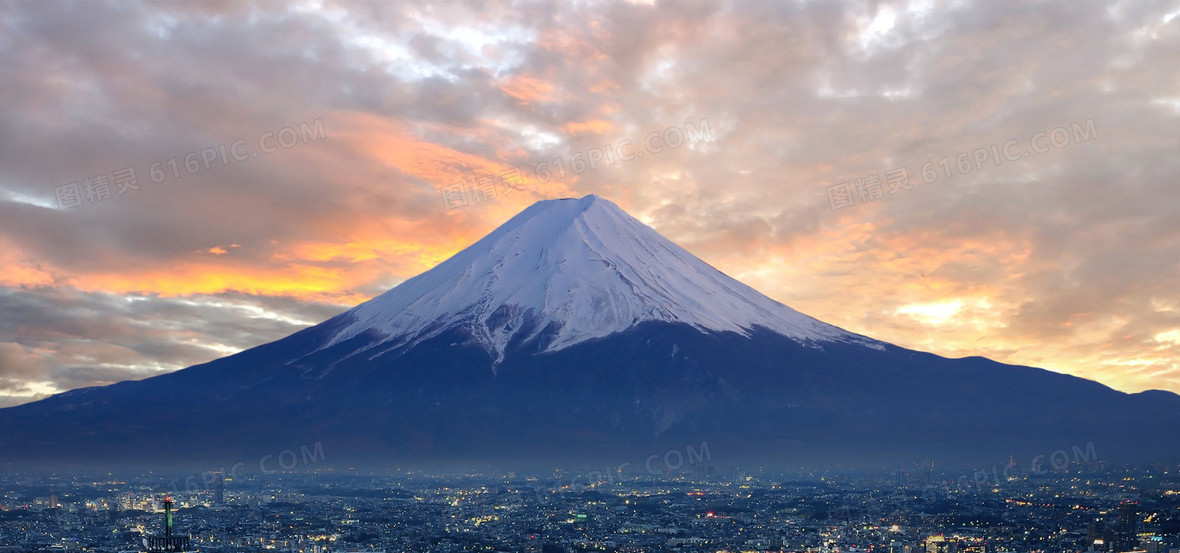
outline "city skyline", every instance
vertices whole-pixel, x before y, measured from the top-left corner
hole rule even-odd
[[[1174,553],[1178,548],[1180,482],[1174,467],[1134,467],[1105,465],[1100,458],[1075,459],[1043,471],[1016,465],[995,479],[988,470],[942,471],[916,464],[875,471],[801,470],[778,472],[753,467],[713,466],[721,457],[654,474],[641,470],[623,470],[614,478],[586,472],[488,473],[453,474],[397,469],[369,472],[323,465],[269,474],[250,470],[231,478],[225,497],[218,499],[207,485],[176,490],[167,473],[82,475],[21,472],[0,477],[0,551],[122,551],[141,537],[161,534],[166,500],[176,505],[175,535],[193,550],[236,552],[275,550],[303,553],[343,551],[678,551],[741,551],[819,553],[989,553],[1034,551]]]

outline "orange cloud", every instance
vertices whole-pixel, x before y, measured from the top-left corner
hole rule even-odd
[[[372,284],[407,278],[426,271],[473,242],[540,197],[574,195],[565,182],[540,183],[528,164],[514,165],[501,160],[524,157],[528,153],[515,147],[496,151],[496,160],[472,154],[416,137],[400,120],[374,115],[346,112],[334,114],[333,144],[365,160],[369,160],[417,178],[436,188],[485,176],[515,175],[519,180],[507,196],[503,187],[498,188],[498,196],[476,209],[446,210],[436,189],[398,191],[406,198],[426,195],[437,201],[437,211],[413,218],[397,215],[358,220],[355,213],[326,213],[307,223],[315,227],[314,237],[275,246],[272,252],[238,250],[239,244],[218,245],[194,251],[156,266],[142,265],[77,272],[30,262],[14,247],[0,248],[0,285],[12,287],[68,284],[86,292],[137,293],[177,296],[238,291],[252,294],[285,296],[309,300],[356,304],[368,298],[356,290],[372,288]],[[379,187],[357,175],[342,174],[336,184],[346,195],[349,189],[368,194]],[[462,134],[463,129],[447,128],[449,134]],[[490,132],[486,129],[474,133],[486,138]],[[242,255],[228,255],[232,248]]]
[[[602,134],[613,129],[614,125],[612,122],[601,119],[591,119],[593,120],[571,122],[566,124],[564,129],[571,134],[576,135],[585,133],[598,134]]]
[[[1144,355],[1144,346],[1121,329],[1125,321],[1089,318],[1075,314],[1055,324],[1073,326],[1071,332],[1056,340],[1047,340],[1039,331],[1014,328],[1021,303],[1029,298],[1020,277],[1032,269],[1030,237],[986,224],[971,235],[948,233],[945,229],[917,228],[901,232],[893,230],[895,223],[883,217],[858,219],[841,216],[831,226],[785,240],[721,233],[703,234],[700,241],[685,240],[685,235],[671,237],[716,267],[776,299],[827,322],[895,344],[952,357],[983,355],[1002,362],[1030,365],[1097,379],[1116,388],[1129,391],[1176,386],[1158,381],[1159,376],[1175,371],[1174,345],[1153,340],[1160,353]]]
[[[10,244],[0,244],[0,282],[0,286],[8,287],[39,286],[52,284],[55,280],[52,272],[48,271],[39,264],[30,261],[17,254],[17,249]]]
[[[532,76],[522,74],[514,76],[500,86],[500,90],[504,93],[523,103],[538,103],[550,101],[554,98],[556,87],[551,83]]]
[[[333,133],[333,140],[365,157],[419,178],[436,188],[488,176],[502,178],[505,172],[520,180],[514,188],[521,190],[554,189],[559,183],[543,183],[537,179],[528,160],[518,165],[511,161],[522,156],[525,152],[516,147],[496,151],[497,159],[490,159],[461,151],[414,136],[401,121],[386,117],[357,113],[336,115],[343,130]],[[536,199],[521,193],[510,197],[513,202],[519,202],[517,211]]]
[[[604,95],[614,93],[622,87],[615,81],[610,79],[607,79],[593,85],[589,89],[589,91],[595,94],[600,94]]]
[[[180,296],[192,294],[214,294],[230,291],[238,291],[250,294],[287,296],[300,299],[335,302],[347,302],[364,298],[349,290],[376,276],[372,271],[316,266],[298,263],[262,268],[234,265],[221,265],[213,263],[185,262],[169,268],[161,268],[132,273],[109,272],[74,276],[70,280],[72,285],[84,291],[98,291],[114,293],[140,293],[164,296]]]
[[[356,113],[345,115],[348,119],[342,131],[335,133],[333,138],[361,155],[422,179],[435,187],[464,181],[476,175],[497,174],[502,164],[415,137],[396,119]]]
[[[8,287],[39,286],[52,284],[54,280],[51,274],[31,264],[14,263],[5,262],[3,269],[0,273],[0,286]]]

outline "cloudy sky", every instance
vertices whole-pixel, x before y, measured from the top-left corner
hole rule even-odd
[[[0,405],[18,404],[71,388],[140,378],[214,359],[315,324],[437,264],[536,200],[596,194],[604,196],[718,268],[800,311],[865,335],[949,356],[978,355],[1092,378],[1123,391],[1180,387],[1180,2],[886,2],[858,4],[756,0],[747,2],[561,3],[262,2],[255,3],[0,2]]]

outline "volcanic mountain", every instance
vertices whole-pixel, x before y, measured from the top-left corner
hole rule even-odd
[[[1108,460],[1159,460],[1176,458],[1180,425],[1180,395],[1155,391],[1127,395],[1086,379],[978,358],[952,359],[909,350],[837,328],[789,308],[713,268],[604,199],[593,196],[536,203],[443,263],[344,313],[285,338],[217,360],[153,378],[67,392],[34,403],[0,410],[0,448],[9,463],[152,464],[225,462],[321,444],[325,459],[336,464],[412,465],[446,463],[532,465],[629,461],[705,443],[716,462],[831,462],[873,464],[931,459],[998,460],[1084,446]]]

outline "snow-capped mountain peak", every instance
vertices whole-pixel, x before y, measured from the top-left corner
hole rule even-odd
[[[383,338],[369,346],[381,351],[422,341],[461,324],[498,360],[512,339],[533,339],[545,331],[544,351],[557,351],[582,341],[605,337],[647,321],[684,323],[705,331],[747,333],[759,326],[809,345],[835,341],[860,343],[878,349],[880,343],[813,319],[769,298],[712,267],[599,196],[591,195],[582,198],[541,201],[532,205],[483,238],[437,266],[331,320],[337,329],[323,349],[370,331]]]

